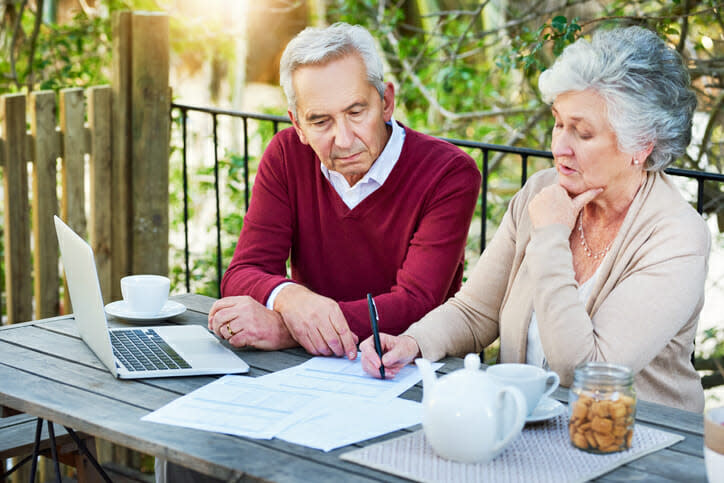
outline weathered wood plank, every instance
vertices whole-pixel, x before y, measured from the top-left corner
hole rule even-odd
[[[59,152],[58,139],[56,133],[56,97],[54,91],[31,92],[30,101],[31,133],[33,140],[33,214],[34,256],[35,317],[39,319],[58,315],[60,307],[59,290],[58,245],[52,216],[58,213],[57,181],[57,160]]]
[[[664,428],[658,427],[658,429],[682,435],[686,438],[682,441],[670,447],[670,450],[698,457],[703,457],[704,439],[702,435],[681,431],[677,431],[670,428]]]
[[[650,475],[656,475],[678,481],[694,482],[698,481],[705,482],[707,481],[705,466],[703,464],[702,458],[679,453],[675,453],[668,449],[664,449],[637,459],[628,464],[628,467],[639,470]]]
[[[186,293],[188,294],[181,294],[173,296],[173,299],[185,305],[189,310],[193,310],[207,315],[213,303],[218,299],[206,296]]]
[[[602,482],[625,482],[627,483],[637,481],[649,483],[681,483],[676,480],[656,475],[650,475],[644,472],[624,466],[625,467],[620,467],[611,472],[601,476],[601,477],[593,481]]]
[[[341,462],[336,458],[318,451],[319,457],[328,460],[328,464],[301,458],[294,454],[261,444],[270,442],[250,440],[226,435],[140,421],[146,410],[69,385],[31,374],[0,364],[0,379],[7,381],[0,394],[0,403],[19,409],[142,452],[164,457],[176,463],[193,467],[198,471],[226,480],[245,477],[244,481],[388,481],[390,476],[348,463]],[[295,445],[279,445],[284,448],[295,448]]]
[[[114,208],[113,214],[114,220],[112,227],[112,280],[116,282],[111,287],[111,299],[116,300],[121,298],[120,286],[119,282],[120,278],[131,273],[130,257],[131,189],[130,167],[131,163],[131,96],[130,92],[131,80],[131,11],[116,11],[112,17],[112,54],[113,129],[112,144],[113,148],[112,165],[112,176],[113,182],[111,189]]]
[[[168,274],[168,247],[169,225],[168,215],[169,189],[168,142],[170,125],[168,88],[169,78],[169,27],[167,14],[134,13],[131,20],[132,37],[131,84],[132,111],[131,115],[132,163],[131,173],[132,177],[132,273],[147,273]]]
[[[2,342],[0,344],[3,352],[0,356],[3,365],[12,366],[30,373],[49,379],[60,381],[67,387],[84,387],[89,394],[95,394],[110,399],[114,399],[133,406],[152,411],[176,399],[179,395],[147,384],[115,379],[105,368],[100,369],[60,359],[55,359],[52,364],[47,364],[47,359],[37,352]],[[64,391],[59,391],[56,396],[61,399],[64,397]],[[20,357],[26,357],[22,364],[16,364]]]
[[[112,276],[112,221],[114,217],[111,188],[113,184],[112,179],[112,131],[111,127],[112,95],[110,86],[99,86],[89,88],[88,119],[91,130],[90,169],[90,213],[91,227],[89,235],[90,243],[94,252],[99,281],[105,304],[113,300],[112,286],[115,283]]]
[[[3,175],[4,187],[4,239],[7,316],[8,323],[27,321],[33,319],[32,308],[33,289],[31,276],[30,227],[30,212],[28,192],[28,159],[25,152],[26,122],[26,98],[24,94],[3,95],[0,103],[4,141],[4,171]]]
[[[85,191],[84,128],[84,94],[82,89],[75,88],[60,90],[60,129],[63,136],[61,177],[62,181],[62,188],[61,211],[63,220],[82,237],[86,237]],[[64,292],[63,305],[64,314],[73,312],[66,285]]]
[[[61,155],[63,159],[62,180],[63,187],[62,212],[64,221],[80,235],[85,237],[87,221],[85,210],[85,193],[84,189],[85,169],[85,129],[84,125],[85,109],[84,91],[78,88],[60,90],[60,127],[63,137],[63,149]]]

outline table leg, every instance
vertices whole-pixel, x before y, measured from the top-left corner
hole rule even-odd
[[[91,453],[87,448],[85,444],[77,435],[74,430],[68,427],[64,427],[68,433],[72,438],[83,456],[88,459],[95,468],[100,476],[108,483],[112,483],[111,479],[108,476],[95,457]]]
[[[47,421],[48,432],[50,440],[51,453],[54,465],[57,481],[58,483],[62,483],[62,478],[59,465],[59,461],[57,451],[57,446],[56,442],[54,429],[52,421]]]
[[[40,447],[43,419],[39,418],[38,417],[36,425],[36,431],[34,447],[32,458],[32,462],[30,480],[32,482],[36,481],[35,480]]]

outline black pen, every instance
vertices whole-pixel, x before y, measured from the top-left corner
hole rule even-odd
[[[380,375],[382,379],[385,379],[385,372],[384,367],[382,364],[382,358],[383,354],[379,335],[377,310],[372,295],[368,293],[367,298],[371,323],[373,334],[375,349],[380,359]]]

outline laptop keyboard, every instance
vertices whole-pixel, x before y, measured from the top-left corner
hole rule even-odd
[[[111,331],[110,336],[114,354],[125,367],[130,371],[165,370],[192,367],[152,329],[143,330],[139,329],[132,330]]]

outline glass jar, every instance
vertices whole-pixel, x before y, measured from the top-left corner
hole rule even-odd
[[[633,371],[625,366],[602,362],[588,362],[577,367],[574,371],[574,379],[569,391],[569,433],[572,444],[576,447],[592,453],[610,453],[626,450],[631,446],[636,408],[636,396],[633,386]]]

